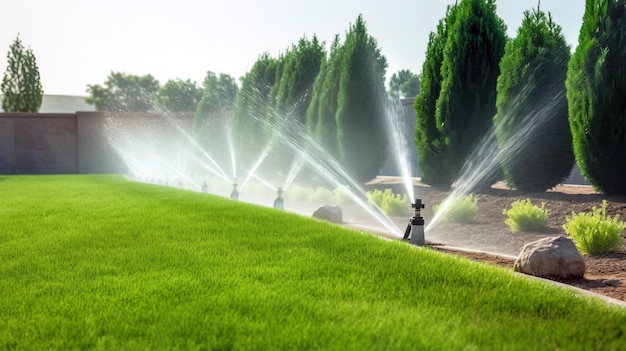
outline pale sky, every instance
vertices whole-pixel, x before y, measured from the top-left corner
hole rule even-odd
[[[86,95],[87,84],[103,84],[111,71],[137,75],[151,74],[163,84],[170,79],[181,78],[201,82],[207,71],[230,74],[237,79],[245,74],[264,51],[276,57],[305,35],[310,38],[315,34],[329,46],[336,34],[343,36],[359,14],[363,15],[370,35],[375,38],[389,65],[386,77],[404,68],[420,74],[429,33],[435,30],[438,20],[445,15],[446,6],[456,0],[229,0],[225,1],[207,0],[0,0],[0,74],[5,75],[7,51],[18,34],[25,46],[32,49],[37,61],[45,94]],[[572,48],[576,46],[585,6],[585,0],[542,0],[541,9],[552,14],[553,20],[563,28],[563,33]],[[524,11],[537,6],[537,0],[497,0],[498,14],[507,24],[509,36],[514,36],[521,23]]]

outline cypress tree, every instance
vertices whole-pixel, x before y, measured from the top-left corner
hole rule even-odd
[[[566,83],[570,126],[573,139],[575,157],[583,175],[597,189],[608,195],[626,195],[626,183],[622,180],[626,170],[626,97],[626,69],[623,60],[626,55],[626,0],[587,0],[577,48],[569,63]]]
[[[291,135],[306,125],[307,111],[311,101],[314,82],[320,70],[321,65],[326,53],[322,42],[321,44],[314,34],[312,40],[307,40],[305,36],[281,58],[281,68],[275,86],[275,111],[274,132],[276,133],[275,144],[272,153],[266,163],[275,169],[287,171],[293,161],[294,145],[285,145],[280,135]]]
[[[571,134],[569,128],[565,82],[570,54],[570,49],[561,31],[561,27],[554,23],[549,15],[537,9],[525,12],[522,24],[518,31],[516,38],[507,43],[504,56],[500,64],[501,73],[497,85],[497,113],[494,119],[496,134],[502,154],[502,168],[509,186],[526,191],[544,191],[561,183],[570,174],[574,161]]]
[[[242,85],[235,99],[234,108],[234,136],[237,147],[237,156],[241,165],[250,166],[259,153],[266,145],[271,138],[270,121],[274,114],[274,101],[271,96],[271,92],[276,83],[278,60],[265,53],[259,57],[250,70],[242,79]]]
[[[326,54],[323,44],[319,42],[315,34],[310,42],[304,37],[299,40],[298,44],[293,46],[286,56],[285,54],[283,69],[277,83],[278,90],[276,98],[276,103],[277,111],[281,113],[289,113],[294,117],[296,121],[303,125],[306,123],[306,111],[310,103],[312,96],[313,84],[320,70],[321,64]]]
[[[330,152],[333,157],[338,158],[337,126],[335,119],[337,108],[340,78],[341,78],[341,45],[339,40],[339,36],[335,36],[330,48],[330,53],[328,59],[324,61],[322,65],[313,87],[313,94],[311,102],[307,111],[307,126],[315,136],[319,143],[325,147]]]
[[[21,41],[18,36],[10,47],[7,56],[7,67],[0,88],[2,95],[2,107],[5,112],[38,112],[41,106],[43,97],[43,91],[38,68],[35,57],[32,50],[24,48]]]
[[[208,71],[203,81],[203,94],[198,104],[194,120],[194,128],[198,141],[217,163],[224,168],[229,164],[230,160],[229,146],[227,138],[231,137],[233,125],[233,106],[238,90],[238,88],[233,77],[227,74],[221,73],[218,77],[214,72]]]
[[[341,73],[338,96],[338,109],[336,114],[337,132],[340,161],[351,174],[359,181],[367,181],[375,177],[382,166],[387,153],[388,140],[384,131],[385,125],[384,118],[386,97],[385,84],[385,74],[387,63],[379,48],[375,39],[367,34],[366,26],[360,14],[355,24],[350,26],[342,52]]]
[[[455,10],[455,21],[448,30],[448,36],[444,51],[444,60],[442,66],[442,78],[441,91],[436,106],[436,123],[446,143],[449,165],[449,178],[456,179],[471,152],[478,146],[478,142],[491,130],[493,116],[496,112],[496,84],[499,73],[499,63],[504,51],[506,26],[496,13],[495,0],[462,0]],[[494,180],[487,178],[484,182]],[[491,184],[478,184],[482,186]]]
[[[453,181],[448,171],[448,167],[445,141],[440,132],[436,122],[436,103],[441,91],[441,68],[444,58],[444,49],[447,39],[448,28],[454,23],[456,5],[447,7],[446,17],[439,21],[436,32],[430,33],[426,54],[422,69],[420,88],[420,92],[415,99],[414,106],[416,113],[416,119],[415,142],[418,153],[423,182],[436,187],[448,188]]]

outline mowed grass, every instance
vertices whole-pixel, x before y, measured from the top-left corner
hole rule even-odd
[[[131,182],[117,176],[0,176],[0,349],[113,349],[142,350],[171,349],[303,350],[313,349],[362,350],[376,349],[487,350],[621,349],[626,335],[626,310],[571,291],[515,275],[507,271],[394,241],[390,241],[293,214],[184,190]]]

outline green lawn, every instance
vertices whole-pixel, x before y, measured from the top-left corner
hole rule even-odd
[[[297,215],[185,190],[131,182],[117,176],[0,176],[0,349],[30,350],[49,349],[117,349],[140,350],[169,349],[199,349],[303,350],[307,349],[474,350],[569,350],[623,349],[626,336],[626,309],[555,286],[514,275],[507,271],[398,242],[389,241]]]

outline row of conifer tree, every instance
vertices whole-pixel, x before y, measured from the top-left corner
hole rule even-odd
[[[506,39],[504,22],[496,16],[495,0],[463,0],[447,9],[446,16],[440,20],[436,30],[430,36],[421,79],[421,91],[415,102],[417,125],[415,137],[424,181],[437,187],[449,187],[461,178],[463,167],[476,156],[471,153],[489,140],[490,133],[494,135],[493,147],[499,152],[490,154],[497,158],[496,167],[484,173],[477,186],[488,186],[502,175],[511,187],[528,191],[544,191],[564,182],[576,161],[583,176],[596,188],[609,195],[626,195],[626,183],[621,181],[626,171],[626,76],[622,60],[626,53],[626,0],[587,0],[578,46],[572,55],[559,26],[539,8],[527,11],[515,38]]]

